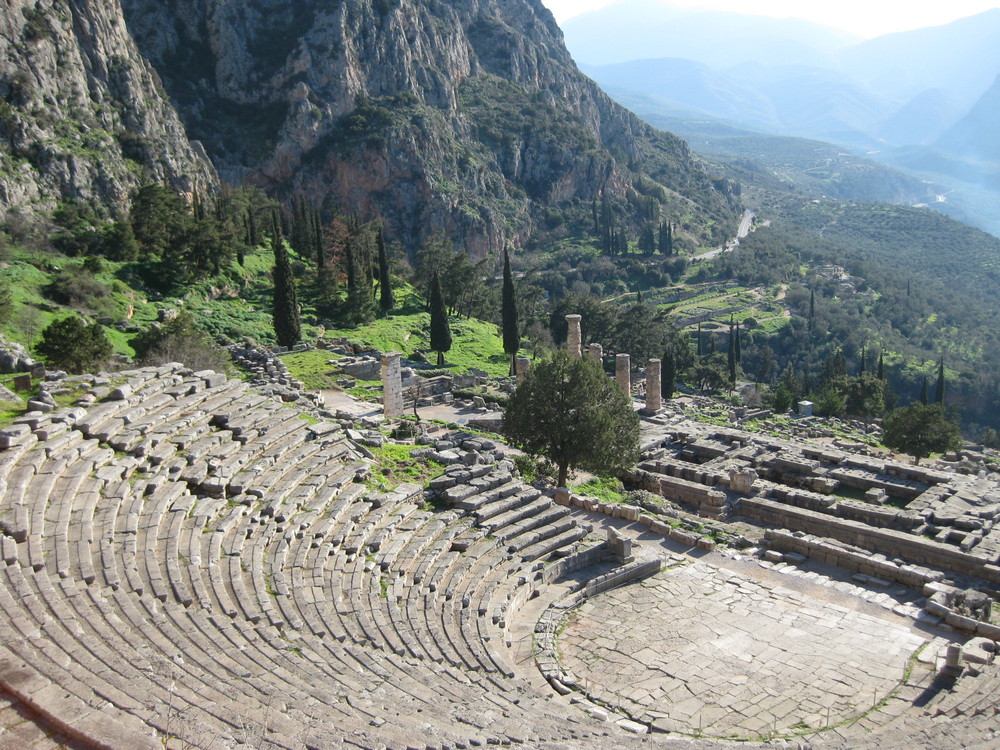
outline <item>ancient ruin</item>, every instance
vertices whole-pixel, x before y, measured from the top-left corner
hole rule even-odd
[[[6,710],[0,748],[33,736],[31,747],[134,748],[374,748],[518,746],[531,748],[726,747],[770,746],[828,748],[994,747],[1000,741],[997,595],[1000,588],[1000,476],[969,454],[919,468],[829,432],[811,417],[799,423],[813,438],[792,439],[736,428],[692,420],[679,401],[660,402],[656,359],[634,386],[644,392],[643,459],[626,478],[632,493],[624,504],[524,483],[507,449],[480,434],[407,421],[410,458],[438,468],[426,485],[385,483],[376,451],[397,431],[384,418],[404,410],[399,355],[384,357],[385,411],[373,417],[326,411],[313,400],[174,365],[45,382],[44,391],[75,403],[28,412],[0,432],[0,691]],[[260,367],[286,379],[265,356]]]

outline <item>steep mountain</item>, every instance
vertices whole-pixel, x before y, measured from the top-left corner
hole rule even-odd
[[[1000,162],[1000,143],[997,138],[997,133],[1000,128],[1000,75],[991,87],[980,99],[966,116],[953,126],[938,140],[937,145],[956,154],[982,161],[996,163]]]
[[[177,190],[189,193],[212,189],[218,180],[202,149],[190,143],[172,105],[166,100],[153,69],[139,54],[125,24],[118,0],[7,0],[0,16],[0,219],[15,208],[30,213],[65,199],[82,200],[102,212],[124,205],[131,190],[146,181],[170,182]]]
[[[655,0],[624,0],[609,6],[571,18],[563,24],[567,45],[577,62],[592,65],[605,65],[641,59],[683,58],[722,69],[752,61],[774,65],[795,64],[821,66],[831,66],[840,52],[858,40],[848,34],[796,19],[778,19],[732,13],[697,11],[675,7]]]
[[[733,200],[694,163],[683,141],[657,132],[613,102],[575,67],[551,14],[536,0],[340,0],[239,0],[123,0],[126,18],[142,51],[157,68],[191,135],[203,142],[221,174],[231,180],[250,180],[283,197],[300,192],[316,202],[329,199],[367,219],[382,217],[389,233],[411,250],[436,231],[446,231],[477,257],[532,234],[532,216],[544,207],[578,209],[601,196],[622,197],[629,193],[637,168],[661,185],[660,202],[665,215],[680,218],[697,242],[713,240],[705,227],[730,225]]]

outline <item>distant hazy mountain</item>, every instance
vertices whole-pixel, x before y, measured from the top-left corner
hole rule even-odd
[[[1000,9],[994,9],[949,24],[887,35],[866,41],[845,50],[842,55],[842,68],[874,91],[890,98],[907,101],[934,87],[944,91],[962,107],[970,107],[993,82],[1000,69]]]
[[[773,19],[718,12],[691,12],[648,0],[627,0],[569,20],[563,27],[568,49],[598,82],[646,93],[753,127],[867,147],[884,140],[895,146],[929,144],[965,115],[1000,73],[1000,8],[945,25],[888,35],[863,42],[842,33],[802,21]]]
[[[652,0],[629,0],[574,18],[563,25],[567,46],[590,76],[659,127],[669,127],[666,120],[679,114],[766,133],[827,141],[907,171],[919,180],[944,185],[931,204],[1000,236],[1000,48],[1000,7],[949,24],[859,41],[838,32],[801,21],[780,21],[726,13],[700,13],[677,9]],[[887,194],[914,192],[895,183],[888,186]],[[850,182],[870,188],[875,173]]]
[[[694,11],[671,7],[655,0],[626,0],[573,18],[562,24],[567,46],[579,64],[604,65],[646,58],[683,58],[711,65],[716,68],[726,68],[750,61],[780,65],[791,63],[822,66],[834,64],[838,54],[859,40],[851,35],[797,19],[784,20],[731,13]]]
[[[992,87],[983,95],[967,115],[954,125],[938,140],[937,145],[946,150],[959,155],[983,161],[1000,163],[1000,90],[1000,75]]]
[[[803,137],[840,141],[866,149],[877,143],[873,131],[897,110],[895,103],[873,94],[847,77],[829,69],[785,66],[780,67],[749,63],[724,71],[691,60],[659,59],[635,61],[604,66],[583,66],[584,71],[605,88],[654,96],[681,109],[697,111],[754,129]]]
[[[670,59],[639,60],[603,66],[583,65],[581,69],[607,90],[614,89],[641,92],[671,103],[681,109],[698,111],[718,118],[747,123],[759,128],[776,129],[782,125],[768,96],[747,86],[738,78],[717,70],[703,63],[685,59]]]
[[[952,124],[961,117],[965,110],[944,89],[934,88],[920,93],[895,112],[880,128],[878,132],[880,137],[891,143],[922,145],[933,143]]]

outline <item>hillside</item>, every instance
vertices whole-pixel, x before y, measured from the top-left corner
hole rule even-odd
[[[148,181],[164,182],[186,195],[215,189],[218,180],[202,149],[189,142],[175,111],[163,94],[155,72],[140,54],[126,28],[117,0],[82,0],[70,3],[12,0],[0,12],[0,220],[16,211],[30,215],[50,211],[58,200],[81,200],[106,215],[124,209],[131,191]]]
[[[336,204],[366,220],[381,218],[390,234],[412,252],[437,231],[444,231],[478,258],[499,250],[508,242],[522,243],[534,233],[542,206],[581,217],[594,198],[625,198],[640,172],[662,185],[661,210],[684,223],[696,245],[720,241],[711,228],[732,219],[736,202],[697,165],[680,139],[655,131],[615,103],[577,70],[550,13],[537,0],[436,2],[352,0],[332,5],[313,0],[295,3],[261,0],[246,3],[124,0],[125,17],[144,55],[154,63],[191,136],[203,142],[219,172],[229,181],[249,181],[284,199],[302,193],[315,203]]]

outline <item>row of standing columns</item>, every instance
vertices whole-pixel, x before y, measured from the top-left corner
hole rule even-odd
[[[657,359],[650,359],[647,364],[646,402],[645,409],[650,412],[659,411],[662,407],[661,378],[661,361]],[[568,351],[578,358],[583,356],[582,339],[582,315],[571,314],[566,316],[568,326],[567,345]],[[616,357],[616,371],[615,378],[620,387],[631,397],[631,355],[619,353]],[[588,349],[589,356],[599,362],[603,360],[603,346],[592,342]]]
[[[404,411],[404,400],[401,379],[401,353],[392,352],[382,356],[383,412],[386,419],[395,419],[401,417]],[[647,364],[646,401],[645,408],[647,412],[654,412],[662,409],[661,381],[661,361],[657,359],[650,359]],[[583,356],[581,316],[576,314],[566,315],[568,326],[567,347],[571,354],[579,358]],[[617,354],[616,359],[616,381],[626,394],[631,398],[631,358],[629,354]],[[516,360],[517,382],[523,381],[530,367],[530,359],[519,356]],[[601,344],[593,343],[588,346],[588,356],[598,362],[603,361],[603,348]]]

